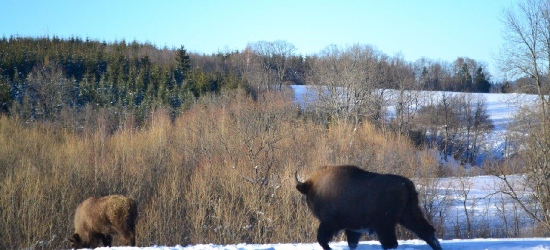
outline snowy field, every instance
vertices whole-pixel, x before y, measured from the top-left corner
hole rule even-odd
[[[443,235],[439,235],[440,238],[447,239],[465,239],[482,235],[493,238],[495,237],[518,236],[532,233],[537,230],[533,226],[535,222],[513,199],[499,191],[505,190],[503,181],[495,176],[475,176],[471,177],[463,177],[439,178],[435,184],[437,187],[435,192],[438,194],[435,199],[439,212],[434,215],[432,220],[440,222],[443,226],[440,229]],[[518,191],[522,181],[521,176],[513,175],[515,176],[508,176],[509,182],[514,183]],[[516,192],[524,199],[528,199],[531,193],[527,191],[521,192]],[[415,181],[418,189],[420,181]],[[534,209],[531,205],[530,209]]]
[[[460,230],[464,230],[466,218],[468,214],[471,226],[478,230],[483,227],[500,228],[503,234],[512,232],[518,229],[504,221],[509,218],[520,226],[530,226],[534,222],[506,196],[498,192],[502,184],[496,176],[474,176],[476,177],[452,178],[441,178],[436,182],[439,206],[446,206],[445,214],[439,214],[439,219],[444,220],[446,235],[440,235],[442,249],[451,250],[488,249],[486,250],[523,249],[537,250],[546,249],[550,250],[550,238],[498,238],[498,235],[490,239],[454,239],[468,237],[456,237],[452,235],[461,234]],[[502,154],[503,140],[506,134],[507,125],[511,122],[513,115],[517,111],[516,104],[531,102],[536,97],[528,95],[506,94],[474,94],[482,97],[485,101],[490,118],[495,126],[494,130],[486,135],[487,140],[485,144],[486,150],[495,155]],[[257,249],[262,250],[311,249],[321,250],[322,248],[315,242],[309,243],[253,244],[217,245],[205,244],[186,246],[117,247],[110,249],[129,250],[133,249],[166,250],[216,250],[220,249],[243,250]],[[295,102],[302,104],[315,99],[316,92],[304,86],[293,86],[295,93]],[[426,243],[420,240],[404,240],[399,242],[399,249],[431,249]],[[368,238],[372,240],[359,242],[358,250],[382,249],[379,242],[372,238]],[[329,245],[335,250],[348,249],[347,242],[333,242]],[[426,102],[432,101],[439,96],[441,92],[425,92],[424,97]],[[388,111],[391,117],[392,104],[389,100]],[[516,176],[518,183],[521,178]],[[315,219],[311,216],[312,224]]]

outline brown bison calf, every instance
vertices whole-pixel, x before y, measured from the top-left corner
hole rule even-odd
[[[363,232],[376,233],[384,249],[396,248],[398,244],[395,231],[395,227],[397,223],[412,231],[433,248],[437,250],[441,249],[433,227],[424,217],[418,205],[418,196],[413,182],[402,176],[374,173],[363,170],[355,166],[326,166],[316,170],[307,181],[302,183],[298,180],[296,172],[296,187],[301,193],[306,195],[307,203],[314,215],[320,222],[317,234],[317,239],[320,245],[326,250],[330,249],[329,243],[333,236],[341,230],[345,230],[349,247],[354,250],[357,246]]]
[[[117,234],[121,237],[123,246],[135,246],[135,229],[137,218],[137,204],[133,199],[119,195],[112,195],[103,197],[92,197],[85,200],[77,207],[74,219],[75,232],[69,240],[72,248],[95,248],[99,246],[100,242],[106,247],[110,247],[112,243],[112,234]]]

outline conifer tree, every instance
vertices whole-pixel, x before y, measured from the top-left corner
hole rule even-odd
[[[474,83],[474,89],[476,92],[485,93],[489,93],[491,85],[486,76],[482,67],[478,67],[476,70],[475,74]]]
[[[191,68],[189,55],[187,55],[187,52],[183,45],[176,52],[176,69],[175,73],[176,83],[180,86],[187,77],[187,74]]]
[[[10,86],[9,86],[7,81],[6,80],[5,82],[0,73],[0,113],[8,113],[9,109],[12,100],[10,92]]]

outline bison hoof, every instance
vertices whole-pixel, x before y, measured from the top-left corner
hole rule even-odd
[[[396,249],[398,247],[398,243],[396,243],[392,244],[384,245],[382,246],[384,250],[389,249]]]

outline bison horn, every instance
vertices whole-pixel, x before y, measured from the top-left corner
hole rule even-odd
[[[303,194],[307,194],[310,188],[310,187],[307,180],[305,183],[299,181],[297,171],[295,172],[296,188],[296,189]]]
[[[298,178],[298,173],[297,172],[299,171],[295,171],[295,179],[297,184],[300,184],[301,183]]]

